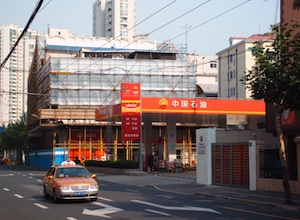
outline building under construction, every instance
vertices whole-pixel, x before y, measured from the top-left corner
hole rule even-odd
[[[187,62],[178,51],[166,44],[159,46],[152,42],[146,41],[139,41],[131,42],[115,40],[88,38],[80,38],[72,36],[60,36],[52,33],[38,40],[29,78],[28,123],[30,150],[51,149],[63,149],[65,159],[74,159],[76,155],[85,160],[92,159],[100,160],[115,159],[121,159],[138,160],[139,144],[132,141],[122,141],[121,134],[121,123],[117,121],[95,121],[95,110],[120,103],[120,85],[124,82],[140,83],[142,97],[177,97],[194,98],[196,94],[196,66],[194,62]],[[185,159],[188,164],[194,163],[195,151],[194,129],[202,125],[197,123],[192,126],[185,122],[178,123],[176,151],[177,158]],[[150,149],[144,149],[145,155],[155,155],[156,161],[169,159],[166,153],[167,144],[164,115],[160,115],[152,119],[152,131]],[[216,118],[211,116],[210,124],[216,125]]]

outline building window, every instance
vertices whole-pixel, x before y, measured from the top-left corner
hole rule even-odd
[[[236,91],[234,86],[233,88],[228,89],[228,97],[236,96],[235,95]]]
[[[127,37],[128,35],[127,31],[121,31],[121,37]]]
[[[282,172],[281,161],[279,155],[279,150],[277,147],[267,146],[261,146],[260,149],[259,153],[260,165],[260,176],[261,178],[282,179]],[[289,141],[287,153],[287,163],[289,168],[288,170],[290,179],[293,180],[297,180],[297,159],[296,157],[297,153],[297,149],[296,144],[292,141],[291,137],[289,137]]]
[[[126,10],[121,10],[121,14],[120,12],[121,16],[127,16],[128,15],[128,11]]]
[[[232,54],[228,56],[228,61],[229,63],[233,62],[233,55]]]
[[[121,17],[121,23],[127,23],[127,20],[129,20],[125,17]]]
[[[217,61],[210,61],[210,68],[217,68]]]
[[[126,3],[121,3],[120,6],[121,9],[128,9],[128,4]]]

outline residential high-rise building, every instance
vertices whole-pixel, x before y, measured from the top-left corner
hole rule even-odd
[[[96,0],[93,6],[93,36],[98,38],[101,37],[112,38],[117,39],[128,40],[132,40],[135,34],[135,0]]]
[[[18,45],[2,69],[0,74],[0,125],[6,125],[10,123],[13,123],[19,120],[27,110],[27,81],[29,70],[34,52],[35,44],[37,33],[36,31],[28,30],[24,37],[20,41]],[[17,25],[10,24],[0,27],[0,62],[2,63],[9,53],[12,47],[16,42],[21,34],[23,29],[19,28]]]

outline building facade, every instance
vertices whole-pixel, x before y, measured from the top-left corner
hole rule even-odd
[[[197,96],[200,97],[218,97],[218,57],[216,56],[202,56],[194,54],[191,54],[187,55],[187,60],[191,62],[192,61],[196,62],[197,66],[196,71],[196,82],[198,87],[197,88]]]
[[[30,77],[32,86],[28,89],[36,90],[38,94],[43,94],[34,101],[30,100],[33,105],[28,108],[33,111],[28,113],[29,142],[31,150],[46,149],[68,149],[70,160],[76,155],[88,159],[96,159],[100,160],[109,159],[111,154],[113,159],[135,159],[139,148],[139,142],[123,142],[121,136],[121,126],[120,121],[99,121],[95,120],[95,111],[100,108],[120,103],[121,84],[125,82],[133,82],[141,84],[141,93],[142,97],[195,98],[196,84],[196,67],[195,62],[190,62],[177,58],[176,52],[153,50],[157,43],[146,41],[132,42],[127,49],[122,49],[129,42],[125,40],[87,37],[83,38],[72,36],[67,32],[56,30],[50,30],[48,35],[40,38],[39,49],[43,55],[34,59],[43,66],[36,72],[31,72]],[[155,147],[162,157],[166,156],[161,149],[166,149],[166,141],[165,113],[154,119],[153,136]],[[189,133],[193,133],[194,128],[189,128],[182,126],[179,130],[178,138],[181,142],[180,147],[189,150],[190,154],[194,154],[195,150]],[[145,141],[147,145],[147,156],[151,154],[153,139],[148,135],[149,140]],[[117,48],[111,48],[112,43]],[[146,128],[151,128],[152,124]]]
[[[251,93],[240,80],[244,77],[246,72],[251,71],[255,66],[255,58],[253,55],[252,50],[256,41],[262,41],[263,47],[272,49],[271,45],[273,41],[273,35],[270,33],[261,34],[253,35],[247,38],[231,37],[229,41],[230,45],[229,47],[217,53],[219,62],[219,98],[240,99],[249,99]]]
[[[30,67],[32,60],[35,44],[37,33],[36,31],[28,30],[24,37],[21,40],[2,70],[1,69],[0,82],[0,112],[1,110],[0,119],[0,125],[6,125],[18,121],[24,114],[27,110],[27,80]],[[16,25],[8,24],[10,25],[5,25],[0,28],[0,60],[2,63],[8,54],[9,54],[12,47],[22,33],[22,29]]]
[[[93,5],[93,36],[98,38],[102,37],[126,40],[132,40],[135,34],[135,0],[96,0]]]
[[[298,20],[299,23],[300,15],[299,16],[300,7],[300,1],[298,0],[281,0],[281,6],[280,10],[281,14],[281,23],[286,23],[291,21],[292,20]]]

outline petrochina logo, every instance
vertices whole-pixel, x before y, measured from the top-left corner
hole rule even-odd
[[[159,103],[159,107],[162,109],[164,109],[168,107],[168,101],[165,99],[160,99],[158,105]]]

